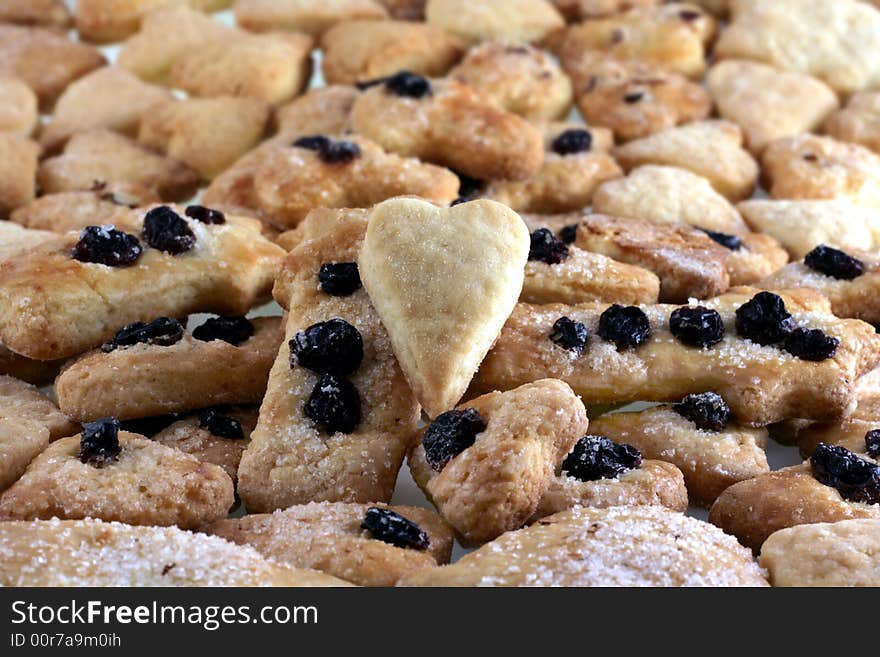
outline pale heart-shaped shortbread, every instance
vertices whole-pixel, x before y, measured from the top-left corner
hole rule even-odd
[[[391,339],[393,350],[416,397],[431,418],[453,407],[460,399],[490,347],[494,343],[520,295],[530,243],[529,234],[522,219],[506,206],[489,200],[479,200],[444,209],[414,198],[395,198],[376,205],[371,212],[359,260],[361,279]]]

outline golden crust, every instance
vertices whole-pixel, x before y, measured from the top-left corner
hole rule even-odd
[[[36,189],[35,181],[40,150],[36,143],[19,134],[13,133],[0,132],[0,218],[6,217],[15,209],[28,203],[34,198]]]
[[[425,11],[427,23],[438,27],[454,35],[471,44],[499,39],[504,39],[523,42],[537,42],[564,25],[564,20],[548,0],[483,0],[477,4],[464,0],[428,0]]]
[[[11,419],[0,416],[0,492],[5,490],[21,477],[30,462],[49,445],[49,431],[38,423],[15,418]]]
[[[43,394],[35,387],[10,376],[0,376],[0,419],[38,424],[47,431],[48,440],[54,441],[59,438],[72,435],[78,431],[78,425],[66,415],[62,413],[54,402]]]
[[[351,126],[355,131],[375,141],[386,150],[444,165],[477,179],[525,179],[537,173],[543,161],[543,140],[540,130],[519,116],[503,111],[483,100],[470,88],[454,80],[431,80],[433,95],[419,99],[396,96],[386,90],[384,85],[377,85],[360,94],[352,107]]]
[[[55,392],[60,407],[71,417],[83,422],[109,416],[124,420],[184,412],[203,407],[228,404],[255,404],[262,401],[270,369],[282,337],[282,323],[280,318],[262,318],[253,320],[255,334],[238,347],[222,340],[200,341],[187,334],[178,342],[169,346],[142,344],[118,348],[108,353],[98,350],[87,353],[66,365],[55,382]]]
[[[281,30],[292,30],[318,36],[339,22],[360,19],[383,19],[388,15],[383,6],[374,0],[235,0],[234,9],[237,24],[248,30],[257,32]]]
[[[25,26],[37,26],[61,30],[67,28],[70,23],[70,15],[64,0],[0,0],[0,23],[12,23]]]
[[[0,76],[0,132],[14,132],[28,137],[36,126],[39,118],[38,109],[38,102],[35,94],[24,82],[14,77],[6,76]]]
[[[833,137],[842,141],[860,144],[876,152],[880,152],[880,92],[870,91],[865,91],[857,93],[850,97],[845,108],[837,111],[830,115],[825,123],[825,130]]]
[[[732,538],[707,523],[661,507],[632,506],[600,509],[577,508],[544,518],[527,528],[508,533],[449,566],[417,573],[402,580],[399,585],[412,586],[738,586],[762,587],[767,585],[763,572],[754,562],[750,554]]]
[[[22,254],[40,245],[54,243],[60,246],[63,242],[63,238],[54,232],[27,228],[10,221],[0,221],[0,261]]]
[[[480,200],[441,209],[421,200],[400,198],[388,200],[374,207],[370,214],[363,247],[358,258],[361,280],[388,332],[396,356],[414,394],[430,418],[453,407],[462,396],[479,364],[493,343],[521,293],[530,237],[520,217],[508,208],[492,201]],[[418,298],[413,298],[413,290],[419,290]]]
[[[276,110],[276,119],[279,134],[292,137],[308,135],[345,133],[348,128],[350,112],[360,92],[353,86],[331,85],[313,89]]]
[[[198,527],[225,517],[233,502],[233,483],[220,467],[199,462],[196,458],[137,435],[119,432],[120,451],[118,460],[100,468],[81,462],[78,456],[80,445],[80,435],[55,441],[30,463],[23,476],[0,496],[0,517],[7,520],[64,519],[96,518],[136,525],[178,526],[185,529]]]
[[[651,323],[651,337],[636,349],[620,351],[596,335],[598,318],[608,305],[598,304],[532,306],[519,303],[483,363],[471,387],[470,396],[490,390],[505,390],[545,377],[556,377],[569,383],[588,405],[635,401],[677,401],[688,394],[715,390],[727,401],[737,422],[756,427],[793,417],[829,419],[842,416],[852,400],[854,380],[874,367],[880,354],[880,339],[873,327],[858,320],[839,320],[832,315],[826,299],[807,290],[788,291],[782,295],[797,325],[818,328],[841,340],[835,357],[819,363],[802,361],[773,346],[760,346],[735,335],[733,311],[757,292],[750,288],[738,288],[718,298],[700,303],[720,312],[728,332],[719,344],[707,350],[687,347],[671,337],[667,326],[673,306],[642,306]],[[553,323],[562,315],[585,324],[592,337],[579,359],[555,346],[548,338]]]
[[[295,506],[270,514],[253,514],[237,519],[222,520],[203,530],[240,545],[250,545],[268,559],[295,567],[316,570],[362,586],[392,586],[402,577],[421,570],[449,562],[453,541],[452,531],[440,517],[427,509],[405,506],[390,506],[384,503],[366,504],[321,502]],[[425,551],[395,546],[376,538],[360,527],[367,509],[372,507],[388,509],[415,523],[429,535],[429,548]]]
[[[495,392],[470,400],[464,407],[475,409],[487,424],[486,429],[477,435],[474,444],[455,456],[438,472],[428,463],[421,440],[415,444],[407,460],[415,481],[454,529],[462,544],[468,546],[479,545],[496,538],[505,532],[519,528],[535,514],[542,499],[556,476],[555,469],[586,431],[588,422],[585,408],[569,386],[559,380],[545,379],[503,393]]]
[[[168,7],[183,5],[204,11],[214,11],[226,8],[232,0],[78,0],[75,9],[75,26],[80,37],[84,40],[101,43],[119,41],[138,31],[144,18],[151,12]]]
[[[265,559],[252,549],[234,545],[218,538],[195,534],[172,527],[139,527],[96,520],[50,520],[46,521],[16,522],[12,521],[0,523],[0,582],[3,586],[335,586],[348,586],[344,581],[323,574],[289,568]]]
[[[0,340],[7,347],[27,357],[49,360],[80,354],[111,339],[119,328],[134,321],[150,321],[159,316],[181,317],[194,312],[244,314],[270,290],[283,250],[259,235],[259,221],[228,215],[226,225],[208,225],[185,218],[198,239],[192,251],[175,256],[148,247],[133,266],[116,268],[73,260],[65,249],[47,249],[12,258],[0,264]],[[141,225],[145,210],[132,210],[132,220]],[[67,238],[68,248],[77,241],[76,235]]]

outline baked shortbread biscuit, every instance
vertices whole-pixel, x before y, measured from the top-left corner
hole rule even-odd
[[[569,386],[559,380],[545,379],[503,393],[494,392],[472,400],[465,405],[441,415],[424,430],[409,455],[408,463],[415,481],[454,529],[461,543],[467,546],[480,545],[524,524],[534,515],[542,498],[556,477],[556,468],[586,432],[588,422],[585,408]]]
[[[602,254],[619,261],[639,266],[655,273],[660,279],[660,300],[669,303],[683,303],[692,298],[708,298],[724,293],[729,287],[730,281],[725,262],[729,252],[700,230],[684,224],[660,224],[649,221],[600,215],[585,215],[577,224],[575,244],[582,249]]]
[[[751,196],[758,176],[758,165],[748,152],[743,149],[743,133],[736,124],[721,120],[693,122],[685,125],[666,129],[616,148],[613,152],[615,158],[626,171],[648,164],[675,166],[689,170],[709,180],[714,189],[733,202]]]
[[[25,83],[17,78],[3,75],[0,79],[0,132],[14,132],[26,136],[30,135],[37,124],[38,118],[38,102],[35,94]]]
[[[786,248],[793,259],[801,259],[817,246],[823,244],[846,250],[875,251],[880,247],[880,209],[857,204],[848,199],[814,200],[777,200],[753,199],[738,203],[737,209],[753,229],[770,235],[775,238]]]
[[[110,66],[100,68],[72,83],[58,99],[50,121],[40,132],[40,144],[49,153],[57,152],[73,134],[96,129],[111,130],[135,137],[141,120],[155,104],[172,98],[169,90],[146,83],[124,69]]]
[[[448,75],[469,86],[480,96],[505,110],[537,122],[558,120],[567,116],[572,105],[572,86],[570,81],[557,63],[544,51],[528,44],[494,41],[474,46],[463,59]]]
[[[544,126],[545,146],[546,150],[542,167],[531,179],[520,181],[501,180],[489,182],[480,195],[502,203],[519,212],[542,213],[548,214],[575,211],[589,206],[595,189],[605,181],[620,177],[624,174],[613,157],[608,153],[612,140],[611,132],[603,128],[592,128],[572,123],[551,123]]]
[[[234,6],[236,23],[247,30],[259,32],[282,30],[291,30],[318,36],[339,22],[362,19],[382,19],[387,17],[387,12],[381,3],[376,0],[235,0]]]
[[[216,96],[227,95],[253,98],[277,105],[286,102],[301,92],[308,83],[311,72],[311,59],[312,39],[305,35],[293,33],[240,36],[227,40],[213,40],[183,55],[170,67],[169,80],[171,86],[184,90],[191,96]]]
[[[182,317],[195,312],[213,312],[241,316],[268,293],[284,251],[261,236],[259,222],[253,219],[229,216],[223,224],[206,224],[188,217],[179,222],[162,209],[160,219],[176,226],[179,232],[155,230],[158,238],[174,241],[178,237],[193,248],[177,255],[149,246],[149,239],[139,246],[128,236],[103,228],[87,229],[82,237],[68,236],[65,248],[49,248],[11,258],[0,265],[0,342],[15,352],[33,358],[49,360],[80,354],[113,338],[119,328],[136,321],[149,321],[161,316]],[[132,220],[142,227],[146,211],[132,211]],[[100,264],[101,260],[119,265]],[[74,259],[73,253],[86,260]]]
[[[548,0],[484,0],[479,3],[473,3],[466,0],[428,0],[425,10],[426,22],[455,35],[470,44],[500,39],[524,42],[535,42],[540,41],[555,30],[564,26],[564,20]]]
[[[322,59],[322,71],[327,84],[352,84],[385,76],[404,70],[431,77],[442,77],[463,56],[464,48],[458,39],[431,25],[404,21],[374,19],[370,20],[354,20],[337,23],[321,37]]]
[[[388,333],[394,352],[415,396],[430,418],[453,407],[460,399],[477,368],[497,336],[520,295],[529,248],[529,234],[519,215],[502,205],[485,199],[441,209],[421,200],[400,198],[383,202],[371,210],[364,243],[358,259],[361,279]],[[418,289],[417,302],[412,295]]]
[[[430,80],[403,72],[362,92],[352,107],[351,126],[355,131],[376,142],[388,151],[437,163],[477,179],[525,179],[537,173],[543,161],[543,139],[540,130],[521,117],[502,110],[482,99],[470,88],[454,80]]]
[[[773,198],[794,199],[822,199],[849,198],[856,204],[880,207],[880,156],[860,145],[841,142],[829,137],[810,135],[800,135],[772,141],[764,150],[761,157],[764,186]]]
[[[838,108],[838,100],[833,90],[820,80],[801,73],[780,70],[758,62],[742,60],[723,60],[713,65],[707,76],[707,84],[720,116],[737,124],[742,128],[747,146],[753,153],[760,153],[771,140],[811,131],[819,127],[828,115]]]
[[[855,94],[850,97],[845,107],[831,114],[826,121],[824,126],[827,133],[833,137],[842,141],[860,144],[876,152],[880,152],[880,92],[872,91],[863,91]]]
[[[233,483],[220,467],[200,462],[194,457],[135,434],[119,431],[112,457],[100,458],[109,450],[103,436],[98,447],[86,441],[92,425],[87,425],[83,434],[55,441],[32,461],[22,476],[0,496],[0,517],[6,520],[71,519],[95,518],[135,525],[177,526],[186,529],[199,527],[225,517],[233,502]],[[99,432],[106,434],[110,420],[103,420]]]
[[[138,31],[145,16],[151,12],[163,8],[182,5],[205,11],[214,11],[222,9],[231,4],[231,0],[77,0],[74,16],[76,29],[82,39],[100,43],[119,41]]]
[[[440,517],[426,509],[407,506],[390,506],[383,503],[369,504],[322,502],[294,506],[271,514],[252,514],[242,518],[221,520],[203,530],[240,545],[248,545],[268,559],[295,567],[319,571],[362,586],[393,586],[401,577],[449,562],[453,541],[452,531]]]
[[[66,29],[70,23],[70,15],[64,0],[0,0],[0,23],[12,23],[21,25],[38,26],[59,30]]]
[[[36,191],[35,181],[40,150],[38,145],[24,136],[13,132],[0,132],[0,218],[6,218],[15,209],[28,203],[34,198]]]
[[[710,508],[709,521],[735,536],[744,545],[757,551],[768,537],[778,530],[805,524],[864,518],[880,519],[880,505],[877,501],[880,470],[875,458],[852,452],[843,447],[823,445],[814,452],[810,460],[802,464],[781,469],[735,484],[724,491]]]
[[[258,404],[264,395],[270,369],[282,337],[281,318],[257,318],[250,323],[254,335],[239,342],[245,335],[234,336],[232,344],[221,337],[208,341],[198,332],[182,334],[180,324],[175,327],[178,332],[168,340],[152,340],[145,334],[146,341],[133,344],[128,340],[118,347],[111,341],[112,352],[101,349],[87,353],[68,364],[55,381],[55,392],[59,405],[68,416],[84,422],[110,416],[125,420],[191,411],[196,408],[229,404]],[[166,344],[179,336],[174,344]]]
[[[768,573],[772,586],[820,587],[880,587],[880,519],[857,519],[828,523],[820,523],[800,525],[775,532],[762,545],[759,563]]]
[[[52,193],[87,190],[100,183],[118,184],[126,183],[149,189],[165,200],[179,200],[190,198],[199,183],[199,174],[181,162],[154,152],[123,135],[105,130],[94,130],[75,134],[69,139],[62,154],[42,161],[38,169],[37,179],[43,192]]]
[[[75,434],[78,430],[78,425],[58,409],[55,403],[33,386],[9,376],[0,376],[0,419],[36,423],[47,431],[48,439],[53,441],[59,438]]]
[[[576,50],[572,52],[560,52],[560,60],[564,70],[572,79],[577,107],[587,123],[611,128],[618,139],[624,141],[639,138],[669,127],[705,118],[709,115],[712,104],[708,92],[698,84],[681,75],[660,66],[636,59],[617,59],[594,50]]]
[[[0,75],[17,77],[26,83],[37,95],[42,109],[49,109],[57,98],[71,82],[106,63],[104,56],[96,49],[88,45],[72,41],[66,36],[47,29],[23,27],[14,25],[0,24]]]
[[[250,436],[256,424],[258,415],[257,407],[207,408],[198,413],[173,422],[151,437],[154,441],[180,450],[192,455],[202,462],[214,464],[221,467],[235,483],[241,457],[250,441]]]
[[[228,96],[221,96],[212,98],[192,98],[184,100],[169,100],[153,105],[140,124],[138,139],[141,143],[187,165],[198,172],[204,180],[211,180],[229,167],[258,143],[264,134],[270,117],[271,109],[266,102],[253,98]]]
[[[769,468],[764,448],[767,440],[767,430],[763,428],[748,428],[725,422],[709,425],[716,418],[697,416],[697,422],[681,414],[690,412],[690,405],[677,412],[675,405],[662,405],[639,411],[606,414],[591,421],[591,432],[607,436],[616,442],[629,444],[640,450],[644,458],[661,460],[673,464],[683,473],[689,501],[693,504],[708,507],[729,485],[767,473]]]
[[[711,183],[706,179],[685,169],[670,166],[644,165],[633,169],[626,177],[603,183],[592,196],[592,211],[601,214],[650,220],[656,223],[684,223],[719,232],[738,234],[748,231],[748,227],[738,212],[723,196],[713,189]]]
[[[776,0],[769,2],[758,0],[731,0],[732,21],[716,43],[715,55],[721,58],[739,58],[763,61],[782,69],[806,73],[821,78],[837,92],[845,95],[880,84],[880,62],[873,55],[880,47],[880,12],[866,3],[849,0]]]
[[[37,246],[51,242],[56,242],[60,245],[63,240],[58,234],[48,231],[27,228],[11,221],[0,221],[0,263],[4,260],[28,251]]]
[[[366,229],[366,212],[359,210],[337,211],[333,228],[291,250],[276,281],[275,298],[290,311],[283,343],[273,366],[258,422],[240,465],[238,491],[250,512],[266,512],[312,501],[372,502],[389,501],[406,452],[415,437],[419,418],[418,404],[396,362],[387,333],[364,288],[354,289],[358,282],[353,269]],[[321,268],[342,263],[349,276],[326,278],[329,293],[321,280]]]
[[[30,422],[19,419],[8,419],[0,416],[0,492],[5,490],[21,477],[30,462],[49,445],[49,434],[47,429],[35,422]]]
[[[252,184],[258,215],[273,225],[283,228],[292,228],[314,208],[368,207],[392,197],[403,195],[415,195],[445,206],[458,195],[459,180],[453,173],[439,166],[423,163],[416,159],[387,152],[370,139],[355,135],[312,135],[300,138],[287,145],[268,150],[253,171]],[[206,199],[213,199],[214,195],[206,194]]]
[[[345,132],[348,128],[350,113],[359,92],[355,87],[343,85],[331,85],[312,89],[303,95],[278,108],[275,117],[279,134],[294,137],[321,134],[336,134]]]
[[[611,16],[636,7],[648,7],[659,4],[659,0],[552,0],[554,5],[567,21],[574,22],[592,18]]]
[[[737,423],[759,427],[788,418],[831,419],[842,416],[852,402],[854,381],[873,368],[880,354],[880,338],[871,326],[858,320],[841,320],[833,316],[826,300],[813,291],[789,290],[782,299],[794,326],[818,330],[840,341],[833,356],[817,363],[796,357],[775,345],[764,346],[736,334],[734,312],[757,295],[753,288],[739,288],[720,297],[698,303],[719,313],[726,333],[712,348],[691,347],[673,337],[668,326],[674,305],[642,306],[644,320],[637,311],[619,306],[606,315],[601,330],[599,318],[610,308],[607,304],[551,305],[518,304],[482,365],[468,393],[472,396],[491,390],[508,390],[531,381],[553,376],[570,384],[587,405],[635,401],[677,401],[687,395],[712,390],[724,397]],[[561,316],[583,324],[589,339],[580,354],[561,348],[549,337]],[[742,312],[748,318],[755,306],[779,304],[775,298],[762,297]],[[742,325],[750,332],[758,326],[750,320]],[[780,322],[780,331],[793,326]]]
[[[656,506],[633,506],[598,509],[577,508],[544,518],[528,528],[508,533],[449,566],[417,573],[400,581],[401,586],[737,586],[763,587],[767,585],[763,573],[746,550],[732,538],[705,522]]]
[[[0,583],[4,586],[248,586],[348,586],[341,580],[318,573],[286,567],[263,558],[255,551],[214,537],[191,533],[174,527],[135,527],[125,524],[95,520],[56,520],[0,523]]]
[[[567,28],[558,47],[564,59],[572,53],[594,50],[618,59],[634,59],[641,60],[696,79],[701,78],[706,68],[705,47],[715,32],[715,20],[700,8],[690,3],[671,3],[662,5],[632,8],[627,11],[607,17],[588,20]]]

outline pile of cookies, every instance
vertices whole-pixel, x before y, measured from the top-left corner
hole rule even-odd
[[[335,0],[0,0],[0,585],[553,586],[655,586],[880,585],[880,8],[863,0],[701,0]],[[436,510],[390,504],[401,469],[405,468]],[[771,472],[765,449],[769,439],[800,447],[804,463]],[[684,514],[690,506],[709,508],[709,522]],[[450,564],[454,541],[473,550]]]

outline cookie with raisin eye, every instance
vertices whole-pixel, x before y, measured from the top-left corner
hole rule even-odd
[[[244,518],[223,520],[207,527],[204,531],[241,545],[249,545],[266,557],[291,566],[319,571],[362,586],[392,586],[403,576],[449,562],[453,541],[452,529],[437,514],[426,509],[406,506],[391,506],[381,503],[364,504],[332,502],[313,503],[296,505],[272,514],[251,514]]]

